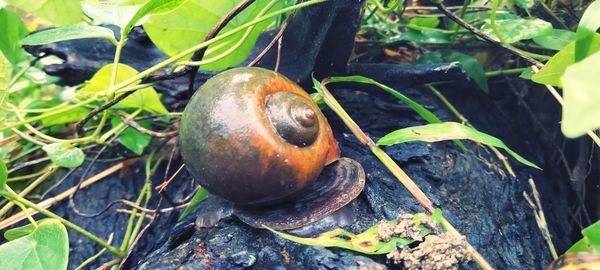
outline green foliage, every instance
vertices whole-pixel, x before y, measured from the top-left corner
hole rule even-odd
[[[6,115],[5,106],[9,98],[9,85],[11,78],[11,66],[7,59],[6,59],[0,50],[0,123],[4,123],[6,119]]]
[[[370,255],[385,254],[396,250],[398,245],[406,246],[414,242],[414,239],[404,238],[393,236],[390,240],[386,242],[379,239],[379,224],[376,224],[359,234],[354,234],[340,228],[319,234],[317,237],[311,238],[300,237],[280,232],[266,226],[264,227],[273,232],[282,238],[302,244],[311,246],[330,247],[335,247],[342,248]],[[429,228],[421,225],[421,219],[431,217],[435,224],[439,224],[442,218],[442,213],[440,209],[436,209],[434,213],[430,216],[423,213],[414,214],[412,219],[420,229],[420,235],[424,237],[432,232]],[[398,222],[394,220],[392,221],[385,221],[394,226]]]
[[[504,19],[499,19],[495,21],[501,36],[509,43],[514,43],[523,40],[531,39],[537,37],[551,34],[553,28],[550,23],[540,19],[525,19],[517,17],[516,18]],[[497,39],[489,20],[486,20],[485,24],[481,27],[481,31],[485,34]]]
[[[0,32],[0,51],[9,62],[13,65],[15,65],[19,62],[25,59],[26,53],[18,42],[20,40],[28,34],[28,32],[18,15],[1,7],[0,10],[0,29],[3,29]]]
[[[189,215],[198,204],[207,198],[209,194],[207,190],[205,188],[201,187],[196,192],[191,200],[189,204],[184,210],[178,220],[182,220]]]
[[[302,244],[311,246],[330,247],[336,247],[351,250],[365,254],[373,255],[380,254],[385,254],[397,249],[397,245],[408,245],[414,242],[413,239],[394,237],[393,236],[389,242],[380,241],[378,238],[378,223],[360,234],[354,234],[340,228],[327,232],[322,233],[318,236],[313,238],[308,238],[300,237],[276,231],[266,226],[264,227],[273,232],[282,238]],[[390,224],[395,224],[395,221],[389,221]]]
[[[407,105],[416,112],[422,117],[426,120],[431,123],[440,123],[441,121],[437,116],[418,103],[406,96],[402,94],[394,89],[369,78],[361,76],[341,76],[339,77],[331,77],[326,79],[327,83],[340,82],[352,82],[370,84],[378,87],[389,93]],[[313,82],[316,88],[320,87],[320,82],[313,80]]]
[[[587,227],[581,231],[583,236],[584,237],[577,242],[570,248],[565,253],[589,252],[595,252],[600,253],[600,219],[593,224]]]
[[[600,26],[600,1],[593,1],[588,7],[584,13],[581,19],[578,27],[576,33],[575,58],[575,62],[581,61],[581,60],[597,51],[597,49],[593,47],[594,37],[596,35],[596,31]]]
[[[588,131],[593,130],[600,127],[600,91],[598,91],[600,68],[600,52],[597,52],[591,56],[587,57],[582,61],[569,66],[566,70],[562,78],[563,88],[563,97],[564,101],[561,126],[562,133],[567,137],[573,138],[583,135]]]
[[[19,238],[26,236],[30,234],[36,229],[36,225],[31,223],[24,226],[13,228],[5,231],[4,234],[4,238],[9,241],[12,241]]]
[[[489,91],[487,80],[484,69],[477,59],[473,57],[463,53],[451,50],[440,50],[438,51],[434,51],[424,55],[419,60],[420,63],[448,63],[457,61],[459,62],[469,78],[473,80],[484,92],[488,93]]]
[[[48,155],[51,161],[58,165],[62,167],[71,168],[75,168],[81,165],[85,159],[85,155],[82,150],[68,143],[55,143],[51,144],[45,145],[42,148]]]
[[[0,191],[4,190],[5,189],[8,177],[8,171],[6,166],[3,160],[1,158],[0,161]]]
[[[453,122],[445,122],[443,123],[438,123],[412,127],[397,130],[390,133],[381,138],[377,143],[379,145],[390,145],[413,141],[435,142],[449,140],[466,139],[504,149],[506,151],[514,158],[523,164],[535,168],[540,169],[539,167],[516,153],[509,148],[499,139],[462,124]]]
[[[225,0],[216,2],[211,0],[189,0],[173,10],[165,13],[151,15],[143,25],[149,36],[157,47],[167,54],[171,56],[200,43],[216,23],[241,1],[237,0]],[[207,70],[221,70],[239,64],[248,56],[260,33],[269,25],[275,21],[274,18],[257,23],[247,38],[239,48],[217,62],[204,65],[200,68]],[[223,33],[254,19],[259,12],[269,4],[270,0],[258,0],[234,18],[220,33]],[[209,46],[204,60],[219,55],[227,50],[244,36],[243,30]],[[269,11],[279,10],[282,6],[283,1],[278,1]]]
[[[28,235],[22,236],[0,246],[0,269],[23,270],[58,270],[67,268],[69,247],[68,236],[65,228],[57,219],[47,219],[39,222],[37,227]]]
[[[554,50],[561,50],[570,43],[575,40],[575,33],[571,31],[567,30],[559,29],[553,29],[551,34],[539,36],[533,38],[534,42],[542,47]]]
[[[143,5],[133,16],[129,21],[122,29],[122,36],[125,37],[131,30],[141,19],[147,15],[160,12],[167,12],[172,10],[176,8],[181,5],[185,1],[181,0],[150,0]]]
[[[83,18],[83,16],[79,0],[7,0],[7,2],[23,10],[37,18],[42,19],[56,26],[60,26],[79,23]]]
[[[148,146],[152,138],[150,135],[144,134],[128,126],[120,135],[117,140],[124,146],[136,154],[139,155],[143,154],[144,149]],[[124,122],[119,118],[116,117],[111,119],[111,123],[113,128]],[[137,123],[144,128],[149,128],[149,123],[146,121],[141,121]]]
[[[562,87],[561,78],[567,67],[575,63],[575,41],[573,41],[558,52],[548,61],[540,71],[532,76],[532,81],[542,84],[545,84]],[[594,53],[600,50],[600,34],[594,34],[590,46],[589,52]]]
[[[112,30],[108,28],[99,26],[79,25],[69,25],[63,27],[45,30],[32,34],[21,40],[21,44],[26,45],[39,45],[62,41],[69,40],[91,38],[104,38],[109,40],[114,43],[116,43],[116,39]]]
[[[164,114],[168,112],[160,100],[160,97],[153,87],[147,87],[137,91],[118,103],[117,105],[128,108],[138,108],[146,110],[153,113]],[[113,64],[108,64],[103,67],[94,74],[94,75],[78,93],[94,94],[107,89],[110,87],[110,82],[112,75]],[[138,74],[136,70],[129,66],[120,63],[117,70],[116,83],[124,81]]]
[[[69,111],[69,113],[62,113],[54,115],[50,115],[60,109],[60,107],[58,108],[51,109],[41,114],[43,116],[45,116],[41,121],[44,126],[49,126],[76,122],[80,120],[88,114],[91,110],[84,107],[79,107]]]

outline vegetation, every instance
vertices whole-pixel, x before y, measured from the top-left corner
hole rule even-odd
[[[207,71],[219,71],[238,65],[247,58],[262,32],[279,28],[292,12],[327,0],[290,1],[274,0],[239,1],[167,0],[60,1],[56,0],[28,1],[5,0],[0,2],[0,49],[0,197],[0,227],[7,242],[0,246],[0,269],[66,269],[68,264],[68,238],[66,228],[82,234],[94,241],[116,258],[106,266],[116,266],[135,245],[149,214],[150,200],[164,189],[175,176],[164,179],[164,184],[155,189],[150,181],[161,164],[170,163],[175,147],[171,140],[177,135],[175,124],[181,116],[180,112],[168,111],[154,87],[157,82],[190,74],[195,66]],[[488,78],[509,74],[544,85],[562,107],[561,131],[569,139],[587,135],[600,147],[600,139],[594,131],[600,127],[600,93],[595,87],[600,84],[600,1],[581,1],[565,4],[559,1],[466,1],[460,6],[447,6],[439,0],[425,5],[396,0],[368,0],[364,7],[364,17],[357,39],[355,60],[372,60],[381,57],[381,47],[387,58],[402,62],[425,63],[459,62],[470,79],[485,93],[489,92]],[[535,168],[539,167],[512,150],[499,138],[480,132],[447,103],[461,122],[443,122],[434,114],[399,91],[369,78],[357,76],[314,79],[314,99],[332,109],[350,129],[386,166],[448,233],[460,235],[420,189],[380,147],[410,141],[434,142],[451,139],[466,152],[470,150],[459,140],[469,140],[486,145],[501,159],[508,174],[514,174],[509,162],[497,148],[501,148],[518,162]],[[84,185],[88,185],[122,168],[129,157],[142,157],[145,161],[145,182],[136,200],[127,204],[131,208],[124,239],[96,235],[48,210],[48,205],[30,198],[31,194],[48,192],[57,172],[68,170],[66,177],[77,168],[85,167],[81,183],[64,196],[69,197]],[[396,130],[375,142],[363,132],[327,89],[328,84],[351,82],[373,85],[395,97],[418,113],[429,124]],[[25,51],[24,46],[42,45],[61,41],[91,38],[106,39],[115,45],[114,62],[102,67],[84,84],[75,87],[59,86],[57,78],[45,74],[41,68],[60,60],[52,57],[36,57]],[[369,254],[387,253],[399,243],[410,244],[416,239],[395,238],[392,242],[378,242],[376,248],[361,248],[355,244],[366,239],[377,241],[374,227],[361,234],[353,235],[339,229],[314,239],[304,239],[279,233],[282,237],[308,245],[335,246]],[[151,40],[169,58],[145,70],[138,70],[121,63],[122,51],[132,30],[141,25]],[[490,72],[472,52],[460,46],[494,46],[516,57]],[[583,231],[584,237],[566,252],[600,252],[600,227],[597,222]],[[111,161],[118,165],[84,181],[90,170],[106,150],[117,153]],[[207,196],[207,191],[199,187],[183,212],[182,219]],[[399,44],[409,44],[416,51],[425,52],[418,60],[394,50]],[[481,268],[490,269],[489,263],[471,247],[471,256]],[[437,90],[444,82],[425,85],[444,102],[444,96]],[[29,225],[6,230],[22,219],[28,219]],[[33,219],[35,212],[48,217],[41,220]],[[79,267],[90,263],[99,256],[94,256]]]

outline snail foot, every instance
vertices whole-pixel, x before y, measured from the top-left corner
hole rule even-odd
[[[299,193],[293,200],[283,203],[275,205],[261,206],[250,206],[234,205],[234,214],[245,223],[256,228],[261,228],[265,225],[277,230],[289,230],[302,227],[320,220],[335,212],[349,203],[359,195],[363,189],[365,184],[365,174],[363,168],[357,161],[347,158],[340,158],[339,160],[325,167],[318,179]]]

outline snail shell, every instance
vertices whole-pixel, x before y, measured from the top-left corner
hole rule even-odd
[[[280,74],[262,68],[238,68],[221,73],[207,81],[192,97],[183,114],[180,130],[181,153],[188,169],[197,180],[210,192],[235,203],[257,205],[273,204],[293,199],[294,195],[314,181],[326,165],[336,160],[340,153],[326,119],[307,93],[301,88]]]

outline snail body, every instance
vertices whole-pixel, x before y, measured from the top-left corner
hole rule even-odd
[[[211,193],[239,205],[246,206],[284,205],[303,197],[302,192],[315,183],[325,166],[339,159],[339,149],[333,137],[330,126],[316,104],[304,90],[280,74],[261,68],[236,68],[219,74],[209,80],[194,94],[184,111],[180,126],[181,153],[187,168],[199,183]]]

